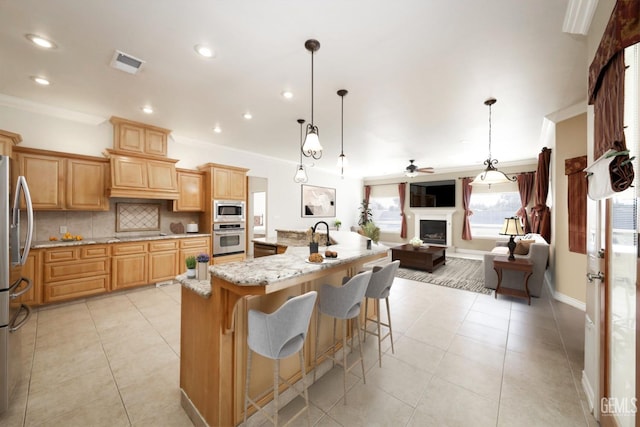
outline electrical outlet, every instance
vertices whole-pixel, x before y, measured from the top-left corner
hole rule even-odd
[[[65,226],[60,226],[59,229],[60,234],[63,234],[67,233],[67,227]]]

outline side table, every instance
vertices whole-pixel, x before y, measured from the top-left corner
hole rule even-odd
[[[533,271],[533,265],[529,260],[523,259],[516,259],[510,262],[507,257],[495,257],[493,261],[493,266],[498,276],[498,280],[494,295],[496,299],[498,294],[508,295],[527,299],[529,306],[531,303],[531,299],[528,288],[528,281]],[[524,290],[505,287],[501,287],[502,275],[503,270],[510,270],[524,272]]]

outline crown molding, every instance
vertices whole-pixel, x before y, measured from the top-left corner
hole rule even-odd
[[[0,106],[12,108],[31,112],[77,122],[92,125],[98,125],[108,120],[108,118],[104,117],[87,114],[48,105],[4,94],[0,94]]]

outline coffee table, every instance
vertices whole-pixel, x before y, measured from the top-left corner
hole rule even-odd
[[[446,246],[423,246],[416,248],[410,244],[403,245],[391,248],[392,256],[392,261],[399,260],[401,267],[423,270],[431,273],[440,266],[445,264],[446,256]]]

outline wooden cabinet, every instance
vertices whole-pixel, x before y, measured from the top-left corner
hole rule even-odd
[[[4,155],[7,156],[12,157],[13,146],[19,144],[22,140],[21,135],[11,132],[0,130],[0,155]]]
[[[109,201],[106,195],[106,187],[108,164],[106,161],[96,161],[84,159],[67,159],[66,192],[66,210],[109,210]]]
[[[184,170],[186,169],[177,169],[177,177],[179,196],[177,200],[173,201],[173,211],[178,212],[199,212],[204,211],[205,198],[204,197],[204,176],[203,172]]]
[[[61,210],[65,208],[65,200],[64,196],[65,188],[65,158],[34,150],[23,151],[22,150],[17,153],[18,169],[17,174],[25,176],[29,186],[33,208],[37,210]]]
[[[178,254],[179,240],[171,239],[173,240],[166,240],[154,241],[149,243],[149,283],[155,283],[174,279],[178,273]]]
[[[114,149],[117,150],[141,154],[148,154],[154,156],[167,156],[167,141],[170,130],[157,127],[116,117],[112,117],[110,120],[114,127]]]
[[[178,274],[186,272],[185,258],[189,256],[196,256],[201,253],[211,254],[211,237],[195,237],[193,238],[180,239],[179,253]]]
[[[213,259],[212,265],[216,265],[223,264],[233,262],[244,261],[246,257],[244,253],[240,253],[242,254],[236,254],[223,256],[219,256],[211,259]]]
[[[111,169],[110,178],[110,184],[107,192],[110,197],[147,198],[165,199],[174,200],[179,197],[175,164],[177,160],[157,157],[151,160],[148,156],[144,157],[133,155],[123,155],[112,150],[107,150],[110,156]]]
[[[254,258],[279,254],[285,253],[287,246],[279,244],[271,244],[256,242],[254,242]]]
[[[104,293],[109,290],[110,263],[109,256],[109,245],[98,245],[72,246],[61,247],[44,251],[42,284],[43,290],[43,303],[54,302]]]
[[[146,242],[133,242],[129,243],[122,243],[114,244],[112,250],[112,258],[111,263],[112,267],[111,284],[111,290],[115,290],[133,287],[148,284],[148,255],[147,257],[148,245]]]
[[[21,296],[17,298],[17,302],[25,303],[30,306],[34,306],[42,304],[42,276],[41,251],[37,250],[30,250],[26,263],[22,268],[22,276],[31,280],[32,284],[31,289]]]
[[[246,170],[227,167],[213,167],[213,199],[234,200],[246,200],[246,195],[245,184],[246,178]]]
[[[68,155],[61,153],[43,150],[15,147],[18,170],[14,173],[25,176],[29,185],[34,210],[69,210],[100,211],[109,209],[109,203],[106,193],[106,188],[108,160],[88,156]]]

